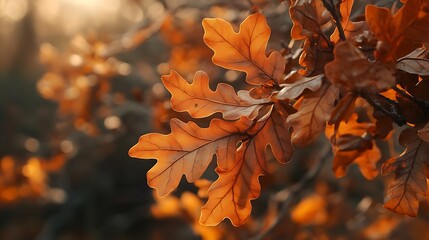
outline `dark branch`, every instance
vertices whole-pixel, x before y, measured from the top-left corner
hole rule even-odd
[[[331,14],[333,18],[339,33],[340,39],[343,41],[347,40],[346,39],[345,33],[343,28],[341,24],[341,18],[342,18],[341,14],[339,10],[335,5],[333,1],[334,0],[322,0],[323,3],[325,7]]]

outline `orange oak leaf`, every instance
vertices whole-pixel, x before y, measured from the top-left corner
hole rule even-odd
[[[368,27],[365,21],[353,22],[351,21],[350,17],[354,2],[354,0],[343,0],[339,2],[341,3],[340,4],[341,24],[344,31],[344,33],[347,39],[352,38],[360,34],[365,30],[367,30]],[[340,38],[338,29],[336,28],[330,37],[331,41],[335,42],[335,43],[339,42]]]
[[[217,112],[221,112],[225,120],[235,120],[244,116],[250,119],[254,119],[257,115],[259,110],[263,105],[262,104],[267,103],[268,99],[254,99],[250,97],[248,91],[239,91],[237,95],[233,87],[227,84],[223,83],[218,84],[217,89],[213,92],[209,87],[209,79],[207,74],[201,70],[195,73],[193,82],[191,85],[175,71],[171,71],[170,75],[166,75],[162,76],[162,80],[165,86],[170,92],[172,94],[171,101],[172,109],[179,112],[188,112],[193,118],[203,118],[212,115]]]
[[[303,93],[306,88],[314,92],[318,90],[322,85],[324,75],[322,74],[310,77],[305,77],[296,72],[290,75],[290,77],[286,79],[286,82],[292,81],[292,83],[284,83],[279,86],[283,88],[277,93],[276,98],[280,100],[289,99],[295,99]]]
[[[137,144],[130,149],[129,154],[132,157],[147,159],[154,158],[158,160],[154,167],[147,172],[148,185],[156,189],[159,196],[165,196],[175,189],[178,185],[183,174],[185,174],[188,181],[193,182],[201,176],[211,161],[214,154],[217,154],[219,166],[223,169],[228,169],[234,160],[236,149],[236,145],[241,139],[245,137],[244,133],[251,126],[251,121],[245,118],[242,118],[235,122],[229,122],[218,119],[213,119],[208,128],[201,128],[192,122],[185,123],[177,119],[172,119],[170,123],[171,127],[171,133],[167,135],[151,133],[141,136]]]
[[[261,189],[258,178],[266,172],[266,151],[267,145],[270,145],[276,159],[281,163],[289,161],[292,156],[293,150],[288,132],[288,128],[285,124],[286,112],[281,105],[275,104],[265,116],[261,118],[253,128],[248,131],[250,135],[249,138],[243,141],[237,152],[235,164],[227,170],[218,167],[217,170],[219,177],[210,188],[208,193],[209,197],[207,203],[202,209],[200,223],[211,226],[216,225],[226,218],[229,218],[234,226],[242,225],[249,216],[252,208],[250,201],[258,197]]]
[[[428,159],[429,153],[429,143],[422,140],[417,136],[417,131],[412,128],[407,128],[401,133],[399,141],[406,148],[401,155],[387,160],[382,166],[382,174],[395,173],[395,178],[391,184],[390,182],[384,202],[384,207],[395,212],[411,216],[417,216],[419,205],[419,196],[423,197],[427,195],[427,179],[429,176],[428,171],[429,163]]]
[[[298,40],[303,40],[307,38],[312,37],[316,34],[321,35],[322,33],[322,26],[328,23],[332,18],[331,14],[329,12],[324,6],[322,0],[293,0],[289,11],[293,24],[291,32],[291,38]]]
[[[422,45],[422,43],[429,41],[429,31],[426,30],[429,23],[429,2],[426,0],[407,0],[403,7],[392,16],[391,11],[386,8],[381,8],[376,6],[370,5],[367,6],[365,16],[368,24],[378,39],[388,44],[390,50],[387,56],[384,56],[382,60],[395,60],[404,56]]]
[[[266,47],[270,36],[271,30],[267,24],[265,17],[259,13],[248,16],[242,23],[238,33],[235,32],[230,24],[224,20],[216,18],[214,19],[204,19],[202,23],[205,32],[203,39],[207,46],[211,48],[214,52],[212,60],[214,64],[226,68],[245,72],[247,75],[246,80],[249,84],[258,85],[266,84],[269,85],[274,85],[282,82],[282,78],[285,67],[285,61],[280,52],[276,51],[272,52],[267,59],[266,54]]]
[[[429,51],[425,48],[418,48],[409,54],[397,60],[396,68],[407,72],[413,74],[417,74],[421,76],[428,75],[429,75]]]
[[[261,189],[258,178],[263,174],[265,166],[265,160],[256,158],[258,151],[255,147],[254,140],[250,140],[242,143],[237,153],[237,158],[234,165],[230,170],[226,171],[219,168],[216,170],[219,175],[219,177],[209,189],[209,197],[207,203],[201,208],[201,214],[200,223],[207,226],[214,226],[218,224],[225,218],[229,218],[234,226],[242,225],[246,221],[250,214],[252,207],[250,201],[258,197]]]
[[[286,123],[293,127],[292,142],[298,145],[304,145],[311,142],[324,130],[326,123],[329,119],[335,103],[338,99],[339,95],[339,91],[337,87],[326,82],[325,82],[317,92],[311,92],[305,95],[297,112],[289,116]]]
[[[375,124],[368,122],[358,122],[358,118],[357,114],[352,114],[348,122],[341,122],[336,132],[335,131],[333,126],[327,126],[325,133],[329,139],[334,134],[335,134],[333,144],[334,155],[333,166],[333,172],[337,178],[342,177],[345,175],[351,163],[357,164],[363,176],[370,180],[374,178],[378,175],[377,164],[381,157],[381,152],[370,135],[370,132],[375,128]]]
[[[337,44],[334,50],[334,61],[328,63],[325,66],[326,77],[335,85],[340,85],[350,90],[359,90],[366,87],[373,86],[380,90],[385,90],[393,86],[396,82],[393,69],[392,69],[380,62],[370,62],[363,54],[363,53],[350,42],[346,41],[347,42],[341,42]]]

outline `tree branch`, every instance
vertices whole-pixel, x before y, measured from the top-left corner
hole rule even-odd
[[[405,124],[407,122],[405,118],[401,113],[400,115],[399,107],[398,103],[394,101],[375,92],[372,92],[366,89],[363,89],[360,93],[361,97],[363,97],[374,109],[378,110],[384,114],[392,119],[397,125],[401,126]]]
[[[342,17],[340,12],[333,2],[333,0],[322,0],[323,3],[325,7],[331,14],[334,19],[334,21],[338,30],[340,39],[343,41],[347,40],[346,39],[345,33],[343,28],[341,24],[341,19]]]

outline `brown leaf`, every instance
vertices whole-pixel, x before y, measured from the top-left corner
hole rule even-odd
[[[246,81],[251,84],[256,85],[266,84],[271,85],[277,84],[282,82],[282,78],[285,67],[285,62],[280,52],[276,51],[272,52],[267,59],[266,54],[266,48],[271,31],[264,16],[260,12],[249,16],[244,20],[240,26],[240,30],[237,34],[228,22],[218,18],[212,19],[207,18],[203,20],[203,26],[205,31],[204,38],[204,43],[214,51],[212,60],[214,64],[226,68],[246,72],[247,76]]]
[[[326,123],[329,119],[335,103],[338,99],[339,91],[335,86],[325,82],[317,92],[311,92],[305,95],[300,107],[297,112],[289,116],[287,120],[287,124],[291,125],[294,129],[292,137],[292,143],[299,145],[304,145],[309,143],[312,141],[324,130]]]
[[[408,0],[401,9],[392,16],[391,11],[386,8],[382,8],[371,5],[366,6],[366,20],[372,30],[378,39],[388,44],[390,50],[387,56],[383,60],[387,61],[394,60],[404,56],[422,45],[422,43],[429,41],[429,31],[426,30],[429,23],[429,2],[426,0]]]
[[[296,72],[292,74],[290,78],[285,80],[287,81],[291,78],[293,78],[293,83],[289,83],[281,84],[282,89],[277,93],[276,98],[280,100],[289,99],[295,99],[301,95],[304,91],[304,90],[308,89],[314,92],[318,90],[322,86],[322,82],[324,75],[322,74],[310,77],[305,77]]]
[[[338,103],[335,108],[332,112],[328,124],[333,124],[337,127],[339,125],[341,121],[343,121],[347,122],[355,110],[355,103],[358,96],[358,95],[352,92],[350,92],[342,98],[341,99]]]
[[[254,119],[257,115],[259,110],[263,104],[269,102],[265,99],[261,99],[257,100],[250,97],[248,91],[239,91],[238,96],[235,92],[234,88],[228,84],[220,83],[214,92],[209,87],[209,79],[206,73],[202,71],[198,71],[194,76],[194,80],[192,84],[190,84],[175,71],[171,71],[170,75],[166,75],[162,76],[162,80],[165,86],[170,92],[172,95],[171,101],[172,109],[179,112],[188,112],[193,118],[203,118],[212,115],[217,112],[221,112],[225,120],[235,120],[244,116],[250,119]],[[240,97],[241,94],[243,98]]]
[[[396,68],[407,72],[413,74],[417,74],[422,76],[425,75],[429,75],[429,60],[428,58],[429,54],[426,48],[418,48],[409,54],[397,60]]]
[[[218,119],[212,120],[209,128],[201,128],[192,122],[185,123],[177,119],[172,119],[170,123],[171,127],[171,133],[167,135],[152,133],[141,136],[138,143],[130,149],[129,154],[132,157],[147,159],[154,158],[158,160],[157,164],[147,173],[148,185],[156,189],[159,196],[165,196],[175,189],[178,185],[183,174],[185,174],[188,181],[193,182],[201,177],[211,160],[213,155],[217,154],[219,166],[223,169],[228,169],[232,167],[235,158],[236,144],[244,137],[243,133],[248,129],[251,123],[248,119],[243,118],[235,122],[228,122]]]
[[[356,89],[359,90],[366,87],[373,86],[380,90],[384,90],[392,87],[395,83],[394,71],[382,63],[380,62],[369,62],[368,60],[359,49],[354,46],[351,42],[347,41],[345,42],[341,42],[336,45],[334,52],[335,60],[325,65],[325,70],[327,78],[334,84],[343,86],[350,90]]]
[[[314,34],[318,35],[323,34],[322,30],[322,26],[328,23],[332,18],[330,13],[324,6],[322,0],[293,0],[289,11],[293,24],[291,32],[291,38],[298,40],[303,40],[310,37],[314,37]]]
[[[411,216],[417,216],[419,204],[419,196],[427,196],[427,175],[424,175],[429,163],[427,158],[429,155],[429,144],[418,137],[415,129],[411,128],[407,128],[400,134],[400,143],[407,148],[401,155],[387,160],[382,166],[382,174],[388,174],[394,172],[395,176],[394,180],[389,185],[385,199],[384,207],[394,212]]]

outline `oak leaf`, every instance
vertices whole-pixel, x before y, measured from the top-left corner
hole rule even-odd
[[[290,115],[287,120],[287,123],[293,127],[292,142],[298,145],[304,145],[309,143],[312,141],[324,130],[326,123],[329,119],[335,103],[338,99],[339,95],[339,90],[335,86],[325,82],[317,92],[312,92],[305,94],[298,110],[296,113]]]
[[[244,116],[252,119],[256,117],[260,108],[269,101],[266,99],[254,99],[250,97],[248,91],[239,91],[237,95],[233,87],[227,84],[223,83],[218,84],[216,90],[212,91],[209,87],[209,79],[207,74],[201,70],[195,73],[193,82],[191,85],[175,71],[171,71],[170,75],[166,75],[162,76],[162,80],[165,86],[170,92],[172,94],[171,101],[172,109],[178,112],[188,112],[193,118],[202,118],[210,116],[217,112],[221,112],[225,120],[235,120]]]
[[[359,35],[359,34],[363,33],[364,30],[367,30],[368,27],[365,21],[353,22],[351,21],[350,17],[352,10],[354,2],[354,0],[343,0],[339,2],[341,3],[340,4],[341,24],[346,38],[349,39]],[[330,37],[331,41],[335,42],[335,43],[339,42],[340,38],[338,29],[336,28]]]
[[[429,32],[426,30],[429,23],[429,2],[426,0],[408,0],[402,8],[401,8],[392,16],[390,9],[369,5],[366,8],[365,14],[367,23],[378,39],[388,44],[390,50],[387,56],[383,57],[385,61],[394,60],[404,56],[420,46],[425,42],[429,42]]]
[[[328,126],[325,132],[327,137],[331,138],[334,152],[333,171],[336,177],[343,177],[346,173],[350,165],[353,163],[357,164],[363,176],[370,180],[374,178],[378,175],[377,164],[381,157],[381,152],[372,138],[371,133],[375,127],[374,123],[366,122],[358,122],[358,116],[354,112],[351,116],[348,122],[340,122],[338,129],[335,130],[333,126]]]
[[[202,23],[205,32],[203,39],[207,46],[211,48],[214,52],[212,60],[214,64],[226,68],[245,72],[247,75],[246,80],[249,84],[258,85],[266,84],[269,85],[274,85],[282,82],[282,78],[285,67],[285,61],[279,51],[273,51],[267,59],[266,54],[266,47],[270,36],[271,30],[267,24],[265,17],[261,13],[257,13],[249,16],[244,20],[240,26],[238,33],[235,32],[230,24],[224,20],[216,18],[214,19],[204,19]]]
[[[411,216],[417,216],[419,204],[419,197],[423,197],[427,195],[427,183],[429,162],[427,158],[429,155],[429,144],[418,137],[417,132],[414,128],[406,128],[401,134],[399,140],[402,146],[406,147],[403,153],[399,156],[387,160],[382,166],[382,174],[395,173],[395,178],[389,185],[385,199],[384,207],[395,212]]]
[[[363,53],[350,42],[346,41],[347,42],[341,42],[337,44],[334,51],[335,60],[325,65],[325,70],[327,78],[334,84],[342,86],[349,90],[359,90],[363,88],[373,86],[380,90],[384,90],[389,88],[395,84],[396,82],[392,69],[380,62],[370,62],[363,54]]]
[[[252,208],[250,200],[257,198],[260,193],[260,186],[258,178],[267,171],[266,162],[266,151],[267,145],[270,145],[275,157],[280,163],[284,163],[290,160],[293,150],[288,132],[288,128],[285,124],[286,115],[281,115],[286,113],[282,106],[276,104],[271,108],[269,112],[256,123],[254,127],[248,130],[249,136],[247,140],[243,140],[237,152],[236,159],[233,166],[227,170],[218,167],[216,170],[219,176],[210,188],[208,193],[209,197],[207,203],[202,209],[200,223],[211,226],[216,225],[226,218],[229,218],[234,226],[242,225],[249,216]]]
[[[236,145],[244,136],[245,131],[250,127],[251,121],[245,118],[242,118],[235,122],[229,122],[218,119],[213,119],[208,128],[201,128],[192,122],[185,123],[177,119],[172,119],[170,123],[171,127],[171,133],[167,135],[151,133],[141,136],[137,144],[130,149],[129,154],[132,157],[147,159],[154,158],[158,160],[154,167],[147,172],[148,185],[156,189],[159,196],[165,196],[175,189],[178,185],[183,174],[185,174],[188,181],[193,182],[202,176],[215,153],[218,158],[218,164],[223,169],[227,169],[231,167],[235,157]]]

